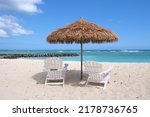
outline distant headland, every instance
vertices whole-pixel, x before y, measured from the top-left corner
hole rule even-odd
[[[36,57],[60,57],[73,56],[79,56],[79,54],[73,53],[46,53],[44,54],[0,54],[0,59],[12,59],[23,58]]]

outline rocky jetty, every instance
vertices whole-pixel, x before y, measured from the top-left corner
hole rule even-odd
[[[0,59],[12,59],[23,58],[36,57],[59,57],[72,56],[80,56],[78,54],[74,53],[46,53],[44,54],[0,54]]]

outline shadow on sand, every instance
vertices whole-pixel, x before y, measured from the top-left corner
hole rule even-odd
[[[39,73],[38,73],[32,76],[32,77],[36,82],[38,84],[44,84],[45,83],[45,79],[47,74],[46,72],[41,72]]]
[[[81,71],[77,70],[68,70],[66,73],[65,85],[78,86],[83,87],[81,86],[85,86],[85,83],[88,77],[88,74],[83,73],[85,74],[83,74],[83,78],[81,81]],[[39,73],[38,73],[32,76],[32,77],[36,82],[38,84],[44,84],[45,83],[45,79],[47,74],[46,72],[41,72]]]

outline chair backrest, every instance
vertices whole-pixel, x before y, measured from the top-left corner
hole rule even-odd
[[[102,64],[97,62],[93,62],[91,61],[89,62],[84,62],[84,71],[90,73],[98,73],[102,72]]]
[[[63,61],[59,59],[48,59],[44,61],[45,65],[43,66],[47,69],[62,69],[63,67]]]
[[[89,73],[89,81],[100,83],[102,79],[98,73]]]
[[[53,79],[53,80],[56,79],[61,79],[62,77],[63,72],[62,71],[58,71],[56,70],[54,71],[48,71],[47,77]]]

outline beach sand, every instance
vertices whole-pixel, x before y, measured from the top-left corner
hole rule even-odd
[[[44,83],[46,75],[46,72],[43,71],[44,67],[44,60],[36,60],[14,59],[6,59],[8,60],[1,59],[0,62],[0,99],[3,100],[11,99],[14,100],[32,100],[30,99],[37,100],[46,100],[44,99],[51,100],[55,99],[68,100],[103,100],[103,99],[122,100],[122,99],[129,100],[150,99],[150,63],[102,63],[104,67],[104,70],[110,66],[114,67],[113,68],[109,82],[105,90],[103,90],[100,86],[90,85],[87,87],[85,87],[85,82],[87,78],[86,74],[81,82],[80,77],[80,62],[74,62],[64,61],[64,63],[68,63],[69,65],[66,77],[65,86],[63,89],[62,85],[53,85],[55,86],[47,85],[45,87]]]

